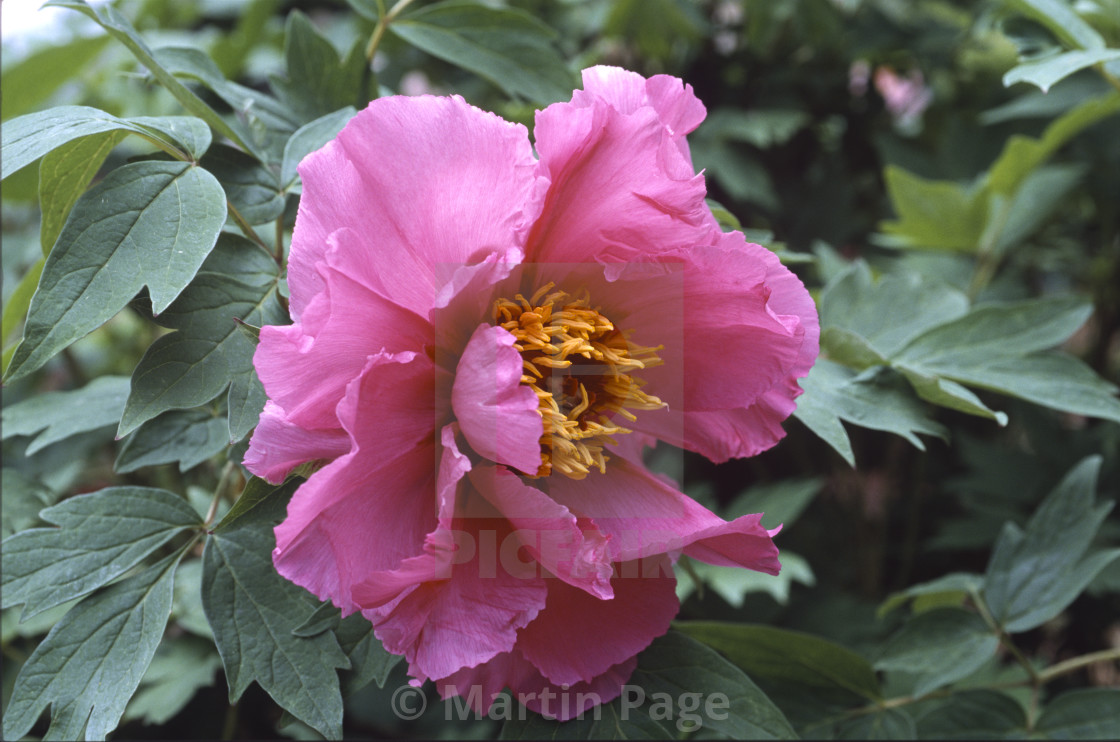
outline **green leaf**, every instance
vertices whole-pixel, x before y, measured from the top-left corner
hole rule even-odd
[[[915,597],[952,593],[977,593],[983,586],[983,577],[972,573],[953,573],[931,581],[911,586],[904,590],[890,595],[880,606],[877,613],[881,617]]]
[[[297,166],[306,155],[320,148],[335,138],[345,125],[357,113],[355,108],[349,106],[325,115],[299,128],[285,144],[280,175],[280,186],[285,189],[292,186],[298,177]]]
[[[97,173],[108,154],[125,135],[123,131],[111,131],[72,140],[45,155],[40,165],[39,186],[39,199],[42,212],[42,222],[40,240],[44,256],[48,255],[60,234],[66,219],[75,203]]]
[[[530,14],[518,9],[489,7],[466,0],[446,0],[401,15],[389,27],[390,31],[420,50],[477,74],[493,83],[510,95],[541,105],[569,98],[574,85],[571,72],[551,44],[557,33]]]
[[[1120,555],[1120,549],[1112,549],[1085,556],[1091,541],[1112,506],[1111,502],[1093,505],[1101,458],[1093,455],[1074,467],[1045,499],[1022,531],[1011,523],[1006,523],[991,556],[985,577],[984,596],[993,617],[1009,632],[1027,631],[1055,617],[1078,596],[1099,572]]]
[[[986,188],[992,192],[1011,196],[1018,190],[1028,175],[1077,134],[1099,121],[1120,112],[1120,91],[1086,100],[1048,125],[1039,139],[1018,135],[1011,137],[988,172]]]
[[[1035,731],[1042,734],[1046,739],[1063,740],[1120,739],[1120,688],[1089,688],[1068,691],[1056,697],[1045,705],[1035,725]]]
[[[912,340],[926,331],[967,314],[969,302],[963,293],[939,281],[914,273],[894,273],[884,276],[877,282],[873,281],[870,269],[864,261],[856,261],[839,277],[829,282],[820,297],[821,326],[825,328],[837,328],[857,334],[881,357],[892,357]]]
[[[1115,397],[1115,388],[1075,358],[1059,353],[1037,353],[1043,349],[1065,342],[1086,320],[1093,309],[1076,298],[1060,297],[979,306],[962,318],[936,327],[914,339],[892,359],[893,365],[905,374],[923,398],[968,412],[999,419],[971,393],[959,386],[957,382],[1001,392],[1056,409],[1120,421],[1120,402]]]
[[[123,574],[176,535],[187,529],[201,526],[200,518],[181,497],[165,490],[139,487],[114,487],[70,498],[41,512],[42,519],[62,528],[40,528],[22,531],[4,539],[2,585],[5,606],[24,604],[24,618],[88,593]]]
[[[4,718],[4,738],[19,739],[29,731],[42,711],[51,704],[51,724],[45,739],[78,740],[103,740],[116,726],[149,665],[162,636],[170,612],[175,568],[183,552],[179,552],[77,604],[50,632],[20,670]]]
[[[1020,356],[1052,347],[1065,341],[1084,324],[1092,312],[1092,306],[1075,297],[1057,297],[986,305],[975,308],[965,316],[933,328],[913,340],[896,355],[896,359],[932,369],[940,369],[983,365],[995,356],[1004,357]]]
[[[91,37],[78,37],[64,44],[54,44],[33,53],[15,64],[4,64],[0,78],[0,89],[4,92],[3,115],[7,120],[30,112],[38,108],[59,88],[98,58],[110,39],[106,36]]]
[[[319,118],[347,105],[365,105],[370,97],[361,88],[366,75],[367,61],[364,56],[364,39],[357,42],[344,60],[330,41],[318,32],[306,15],[295,10],[288,14],[284,40],[287,80],[272,77],[272,89],[304,122]]]
[[[1120,400],[1116,398],[1117,387],[1100,377],[1082,361],[1062,352],[1052,351],[1011,359],[996,359],[982,366],[956,369],[950,374],[957,380],[972,386],[993,390],[1037,404],[1061,411],[1120,422]]]
[[[797,735],[784,715],[748,676],[713,650],[681,633],[671,631],[656,640],[639,657],[639,665],[628,684],[640,686],[647,701],[651,701],[650,715],[656,721],[674,721],[678,732],[706,728],[734,739],[796,739]],[[624,690],[623,711],[634,701],[631,690]],[[672,717],[665,719],[661,713],[663,707],[672,708]]]
[[[11,354],[16,349],[14,345],[9,348],[9,340],[13,335],[16,329],[25,319],[33,296],[39,282],[45,262],[45,258],[40,258],[20,280],[3,309],[2,326],[2,342],[5,350],[3,367],[2,371],[6,374]]]
[[[974,613],[959,608],[938,608],[914,616],[886,642],[874,667],[878,670],[894,671],[917,677],[911,695],[919,697],[971,674],[987,662],[995,653],[999,645],[999,639],[981,617]]]
[[[55,496],[48,488],[13,468],[5,467],[2,471],[2,482],[0,486],[4,495],[0,500],[2,511],[2,526],[0,526],[0,536],[5,538],[13,533],[20,532],[42,522],[38,513],[54,502]]]
[[[1009,420],[1004,412],[992,410],[986,405],[972,392],[957,382],[931,374],[924,369],[914,368],[904,363],[896,363],[895,368],[901,372],[910,383],[921,398],[938,405],[996,421],[1001,426],[1005,426]]]
[[[349,696],[372,681],[380,688],[384,687],[393,668],[403,660],[403,656],[389,653],[373,633],[372,624],[358,612],[342,620],[335,631],[336,637],[350,664],[350,669],[340,675],[345,696]]]
[[[81,389],[67,392],[51,392],[34,396],[4,408],[2,412],[2,435],[4,439],[14,436],[28,436],[38,434],[28,445],[25,455],[32,455],[47,446],[75,435],[113,425],[119,422],[129,391],[129,379],[121,376],[106,376],[95,379]]]
[[[120,450],[114,468],[119,473],[127,473],[143,467],[178,462],[180,471],[185,472],[217,454],[229,444],[228,424],[226,420],[205,409],[197,409],[169,411],[143,424],[129,436]]]
[[[208,403],[231,385],[231,402],[235,390],[244,394],[255,372],[252,361],[255,345],[238,327],[237,318],[255,325],[278,324],[286,320],[276,297],[279,267],[269,254],[245,239],[225,232],[194,279],[175,302],[157,319],[160,324],[179,331],[159,337],[148,349],[133,373],[131,393],[122,416],[118,436],[126,435],[147,421],[169,410],[192,408]],[[230,440],[237,440],[247,432],[244,419],[248,413],[242,400],[230,408],[236,415],[236,429],[231,431]],[[261,405],[254,414],[258,416],[265,400],[259,394],[254,401]]]
[[[1019,186],[1013,198],[1008,201],[997,196],[993,198],[993,204],[999,204],[993,210],[993,218],[988,232],[985,236],[989,254],[998,257],[1033,234],[1058,210],[1064,206],[1064,199],[1084,178],[1085,168],[1079,165],[1041,167],[1030,173]]]
[[[231,381],[227,400],[228,420],[227,427],[228,441],[233,442],[241,441],[257,425],[267,399],[267,395],[257,374],[253,372],[237,374]],[[244,331],[246,325],[238,322],[238,329]]]
[[[872,700],[881,699],[879,684],[871,665],[860,655],[820,637],[800,632],[758,625],[690,621],[675,623],[675,628],[713,648],[753,678],[783,680],[812,687],[843,689]]]
[[[243,517],[275,495],[278,490],[285,487],[287,493],[294,491],[295,479],[295,474],[288,477],[281,485],[275,485],[255,476],[249,479],[238,498],[227,513],[212,530],[218,531],[230,528]]]
[[[210,131],[196,118],[184,116],[120,118],[95,108],[83,106],[62,106],[23,116],[4,122],[2,126],[2,177],[6,178],[57,148],[74,140],[102,133],[120,130],[140,135],[160,147],[181,150],[195,157],[201,156],[210,143]]]
[[[788,604],[791,587],[794,582],[810,586],[815,585],[815,577],[807,561],[798,555],[784,549],[781,554],[782,570],[777,576],[738,567],[715,565],[694,561],[689,562],[688,569],[679,570],[677,574],[678,580],[677,594],[682,601],[695,590],[693,576],[697,577],[706,585],[734,607],[741,607],[748,593],[765,592],[782,605]]]
[[[761,524],[766,528],[771,529],[781,525],[788,527],[793,524],[821,490],[825,481],[819,477],[811,478],[793,478],[770,483],[752,485],[744,494],[736,498],[722,514],[729,521],[746,514],[763,513]]]
[[[212,646],[213,636],[202,605],[202,583],[203,565],[201,559],[190,559],[180,565],[176,577],[172,611],[172,618],[178,626],[195,635],[207,639]]]
[[[24,340],[16,351],[7,374],[16,379],[36,369],[63,348],[100,326],[128,303],[146,285],[156,313],[163,311],[191,280],[216,241],[226,216],[225,192],[211,174],[188,163],[148,161],[123,165],[80,197],[44,267],[37,292],[33,298],[24,331]]]
[[[1032,59],[1018,65],[1007,72],[1002,79],[1005,88],[1019,82],[1025,82],[1035,85],[1045,93],[1055,84],[1078,71],[1100,63],[1120,59],[1120,49],[1094,49],[1070,51],[1040,59]]]
[[[193,47],[180,47],[166,46],[155,50],[152,54],[165,71],[176,77],[197,81],[210,90],[234,110],[237,118],[229,124],[248,145],[243,148],[260,161],[272,164],[278,162],[283,145],[301,122],[295,114],[270,95],[227,80],[215,62],[200,49]]]
[[[311,594],[282,577],[274,568],[271,556],[275,543],[272,528],[284,518],[287,496],[293,488],[282,488],[225,528],[215,528],[204,550],[203,604],[225,667],[232,702],[237,700],[252,681],[256,681],[278,704],[328,738],[341,738],[342,701],[336,669],[349,666],[332,632],[325,632],[312,637],[298,637],[292,632],[305,623],[319,604]]]
[[[285,197],[278,185],[276,175],[252,157],[238,150],[222,145],[217,145],[210,150],[200,163],[208,171],[221,183],[231,206],[252,226],[274,221],[282,215],[285,207]]]
[[[1052,31],[1059,40],[1073,48],[1090,49],[1103,48],[1106,42],[1092,27],[1073,11],[1068,0],[1006,0],[1007,4],[1028,17],[1042,24]]]
[[[207,123],[210,127],[247,151],[254,152],[253,147],[215,111],[193,92],[179,81],[172,73],[159,63],[152,51],[124,16],[112,5],[91,6],[83,0],[52,0],[43,7],[64,7],[80,12],[98,23],[112,36],[124,45],[161,85],[166,88],[187,111]]]
[[[1021,705],[1005,693],[985,689],[960,692],[953,695],[917,720],[918,736],[922,739],[968,740],[985,739],[1021,739],[1026,736],[1027,720]]]
[[[913,718],[903,709],[887,708],[841,723],[836,732],[836,739],[871,740],[910,740],[918,738]]]
[[[840,419],[863,427],[893,433],[904,438],[920,450],[925,450],[924,444],[916,434],[920,433],[947,438],[947,429],[929,418],[924,407],[898,375],[884,368],[871,368],[860,374],[825,359],[819,359],[807,377],[800,382],[805,393],[799,400],[794,415],[841,454],[854,467],[855,457]]]
[[[894,221],[883,222],[880,226],[892,246],[928,248],[972,253],[979,245],[987,219],[987,200],[980,189],[963,187],[955,182],[926,180],[892,165],[885,168],[884,177],[889,197],[898,218]]]
[[[129,702],[122,716],[122,722],[140,720],[147,724],[164,724],[177,715],[190,701],[198,690],[214,684],[216,672],[221,666],[221,660],[211,642],[189,635],[184,635],[166,639],[158,647],[136,693]]]

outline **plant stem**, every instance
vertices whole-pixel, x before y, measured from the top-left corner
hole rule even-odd
[[[215,518],[218,506],[229,486],[229,483],[235,470],[233,461],[228,461],[223,469],[216,487],[215,486],[214,495],[204,521],[204,524],[207,530]]]
[[[368,63],[372,64],[375,54],[387,27],[391,24],[393,20],[411,4],[414,0],[400,0],[387,12],[382,12],[369,41],[367,45],[365,55]],[[379,10],[383,10],[383,3],[379,2]]]
[[[1038,674],[1040,683],[1046,683],[1056,678],[1070,673],[1082,668],[1099,662],[1114,661],[1120,661],[1120,647],[1113,648],[1075,657],[1047,668]]]
[[[228,212],[248,239],[266,251],[272,257],[273,253],[271,249],[249,224],[232,203],[227,201]]]

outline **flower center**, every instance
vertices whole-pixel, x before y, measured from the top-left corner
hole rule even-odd
[[[549,476],[554,470],[574,479],[583,479],[593,466],[604,473],[607,459],[602,446],[618,443],[612,436],[633,432],[613,422],[616,415],[634,421],[632,410],[652,410],[667,406],[659,399],[640,390],[645,381],[630,375],[636,371],[663,363],[654,348],[638,346],[628,341],[628,331],[621,331],[596,308],[591,307],[586,290],[574,296],[547,283],[528,299],[518,293],[513,300],[502,298],[494,302],[494,321],[516,337],[515,346],[524,361],[521,382],[536,392],[543,423],[540,467],[532,477]]]

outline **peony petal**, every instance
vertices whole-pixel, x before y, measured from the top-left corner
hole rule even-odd
[[[250,472],[274,484],[279,484],[297,465],[314,460],[332,460],[350,451],[350,436],[343,429],[307,430],[291,423],[283,409],[270,400],[266,404],[243,459],[243,464]]]
[[[618,575],[611,581],[616,596],[611,600],[602,600],[557,580],[549,581],[548,600],[544,609],[518,636],[517,648],[550,681],[563,685],[588,682],[608,671],[611,667],[634,657],[668,629],[679,608],[671,561],[662,553],[648,559],[619,565]]]
[[[659,347],[664,364],[636,374],[647,382],[646,390],[668,404],[668,410],[638,412],[638,420],[627,426],[721,462],[733,456],[753,455],[771,446],[784,435],[780,424],[794,409],[793,399],[801,392],[795,380],[807,374],[818,352],[819,326],[813,301],[798,279],[767,249],[746,243],[740,233],[730,233],[721,237],[719,246],[702,246],[664,256],[663,260],[675,258],[678,271],[656,276],[648,265],[634,264],[615,270],[608,300],[619,325],[632,331],[631,341]]]
[[[573,93],[573,105],[594,106],[593,98],[602,99],[623,113],[630,114],[644,106],[653,107],[661,122],[677,145],[683,159],[679,161],[674,157],[670,162],[680,162],[688,167],[681,169],[681,177],[687,177],[694,172],[685,136],[697,128],[706,116],[705,107],[696,97],[691,87],[678,78],[667,75],[657,75],[647,79],[636,73],[615,67],[598,66],[582,70],[584,90]]]
[[[344,456],[311,476],[297,491],[288,506],[288,517],[276,529],[277,546],[272,555],[278,573],[324,600],[331,600],[347,614],[361,607],[351,596],[351,587],[373,570],[389,569],[413,553],[436,524],[432,498],[423,493],[434,493],[435,448],[429,442],[400,457],[373,464],[356,452]]]
[[[383,351],[418,350],[431,342],[431,326],[425,319],[385,298],[356,278],[362,274],[354,267],[360,256],[345,242],[346,232],[332,236],[332,248],[317,267],[325,286],[305,310],[301,325],[262,327],[254,364],[269,397],[285,410],[290,421],[305,428],[339,428],[335,409],[350,382],[361,374],[369,357]]]
[[[458,695],[479,715],[486,714],[504,688],[508,687],[516,701],[547,718],[565,721],[577,717],[594,706],[609,702],[619,696],[637,665],[637,657],[631,658],[611,668],[588,683],[582,682],[567,686],[560,686],[549,681],[519,652],[515,650],[500,655],[480,666],[461,670],[437,682],[437,688],[442,698],[449,699]]]
[[[613,598],[610,580],[612,571],[607,539],[588,519],[580,519],[539,490],[523,482],[521,478],[504,468],[484,467],[471,472],[472,485],[514,526],[517,541],[535,561],[560,579],[601,599]],[[501,558],[511,560],[520,559],[512,541],[502,547]]]
[[[277,545],[272,557],[279,573],[325,600],[330,599],[348,613],[357,608],[350,596],[350,587],[371,571],[390,569],[417,552],[427,533],[436,527],[436,474],[437,452],[433,443],[435,406],[432,393],[432,362],[425,356],[403,353],[375,355],[347,390],[346,397],[339,405],[339,418],[350,436],[350,452],[311,476],[297,491],[288,506],[287,519],[276,528]]]
[[[303,160],[300,167],[303,189],[288,271],[293,318],[299,319],[313,297],[324,288],[315,266],[322,260],[327,237],[339,228],[349,228],[363,240],[362,258],[379,266],[392,265],[393,281],[386,281],[387,298],[425,316],[440,285],[456,266],[477,261],[486,254],[524,244],[524,232],[539,213],[541,188],[536,181],[536,164],[525,128],[468,105],[461,97],[396,96],[377,99],[351,120],[335,140]]]
[[[704,177],[696,174],[656,109],[647,104],[626,112],[596,94],[575,95],[571,103],[556,103],[537,113],[535,133],[541,171],[551,183],[542,213],[528,240],[527,260],[544,263],[617,262],[698,244],[710,244],[719,230],[705,201]]]
[[[601,531],[610,536],[615,560],[626,561],[683,549],[703,560],[712,555],[698,546],[690,552],[691,545],[717,538],[713,550],[719,552],[718,564],[732,564],[776,575],[780,567],[771,534],[758,523],[759,515],[747,515],[730,522],[725,521],[644,468],[615,454],[608,462],[606,474],[593,474],[578,482],[562,476],[548,477],[547,488],[552,498],[580,516],[592,519]],[[734,533],[734,548],[729,547],[722,537]]]
[[[354,588],[354,598],[359,604],[372,606],[362,612],[374,624],[375,633],[390,653],[403,654],[409,663],[409,674],[418,679],[446,677],[464,667],[477,665],[513,648],[518,631],[535,618],[545,603],[546,581],[530,571],[509,571],[498,555],[501,544],[513,535],[509,524],[501,518],[457,518],[451,529],[435,533],[421,556],[405,561],[395,573],[374,575]],[[379,602],[396,589],[409,590],[391,604]]]
[[[523,367],[521,355],[513,346],[516,341],[511,333],[500,327],[480,324],[474,332],[458,364],[452,394],[452,405],[463,434],[475,452],[492,461],[510,466],[534,475],[541,464],[540,439],[543,433],[543,420],[538,410],[539,400],[531,388],[520,383]]]

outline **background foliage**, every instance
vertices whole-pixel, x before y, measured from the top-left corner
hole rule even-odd
[[[1114,515],[1120,445],[1120,7],[1120,0],[545,0],[402,2],[388,9],[382,0],[121,1],[113,5],[65,0],[67,33],[27,50],[4,49],[3,79],[3,686],[5,738],[211,738],[428,737],[1075,738],[1120,738],[1120,525]],[[765,510],[767,525],[784,524],[780,578],[683,561],[678,572],[683,608],[675,629],[642,654],[634,682],[648,693],[727,693],[729,717],[696,721],[649,704],[623,718],[617,701],[596,721],[459,719],[433,696],[424,716],[406,723],[391,713],[390,695],[406,678],[359,617],[343,619],[271,570],[271,532],[299,478],[276,489],[248,476],[239,464],[265,397],[252,369],[253,326],[287,321],[283,264],[301,186],[294,166],[376,94],[451,93],[530,126],[533,109],[569,97],[580,68],[599,62],[679,76],[694,86],[710,117],[690,139],[720,219],[779,251],[811,287],[823,317],[822,354],[781,445],[758,458],[718,466],[658,449],[652,460],[725,517]]]

